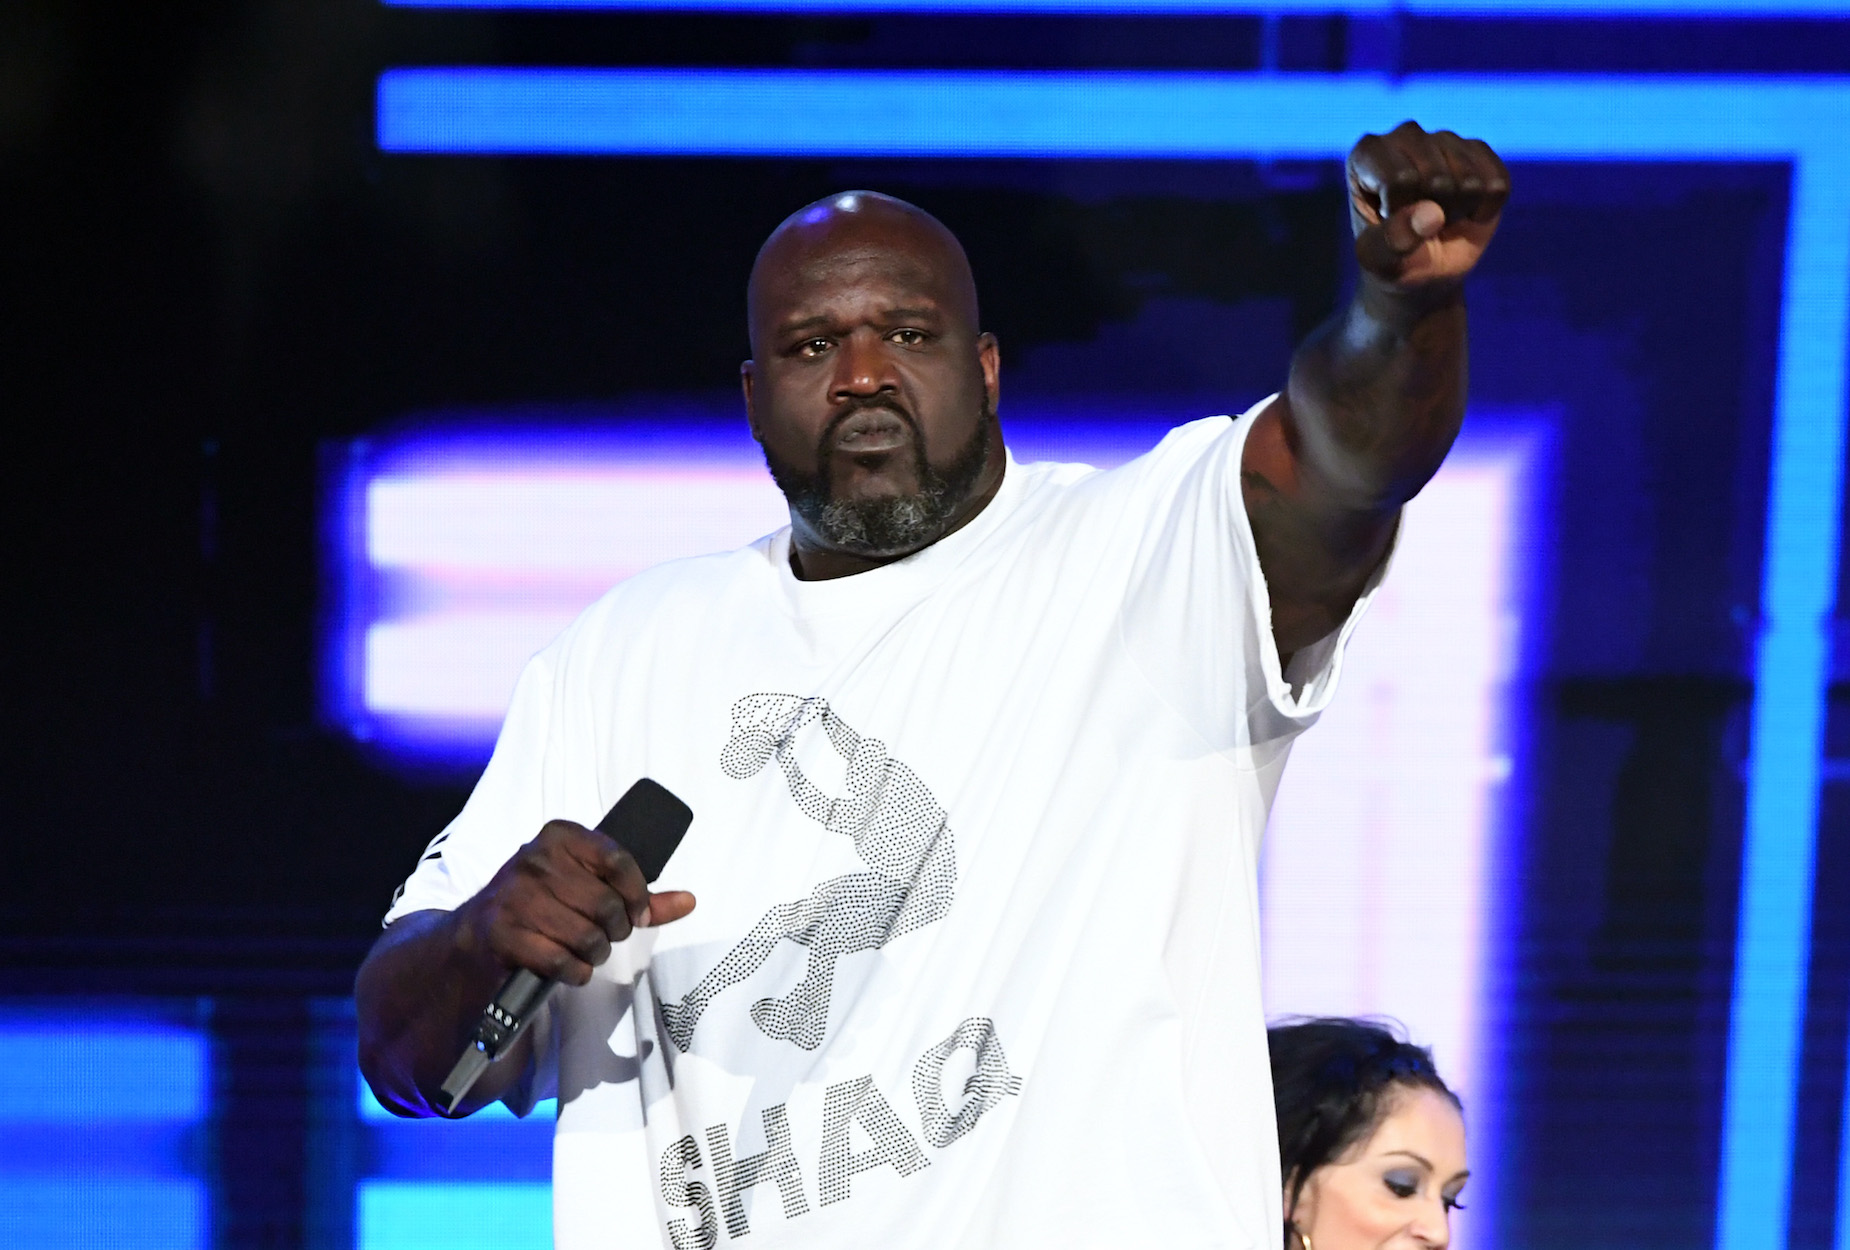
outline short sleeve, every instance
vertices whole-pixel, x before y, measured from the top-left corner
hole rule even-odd
[[[385,918],[386,925],[416,910],[452,910],[481,890],[517,849],[535,836],[545,822],[543,781],[554,695],[555,644],[529,660],[519,679],[491,759],[462,811],[429,845],[417,867],[399,889]]]
[[[1338,631],[1293,656],[1289,671],[1282,668],[1272,631],[1269,596],[1241,489],[1242,454],[1247,434],[1270,397],[1237,418],[1212,418],[1179,427],[1149,454],[1135,481],[1145,519],[1121,618],[1122,638],[1132,659],[1159,694],[1217,751],[1238,751],[1285,743],[1313,722],[1334,695],[1347,643],[1386,571],[1387,560],[1374,576]]]

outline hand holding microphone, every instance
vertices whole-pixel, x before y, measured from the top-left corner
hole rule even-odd
[[[634,928],[667,923],[692,912],[694,896],[680,890],[654,894],[649,889],[691,823],[692,813],[676,796],[646,777],[630,788],[594,830],[568,821],[551,821],[504,865],[488,886],[459,910],[463,940],[515,970],[483,1013],[470,1043],[444,1083],[445,1113],[452,1114],[488,1065],[508,1052],[558,982],[581,986]]]

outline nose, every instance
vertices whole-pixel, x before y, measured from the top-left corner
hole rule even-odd
[[[1436,1199],[1430,1202],[1423,1202],[1409,1230],[1418,1245],[1429,1250],[1445,1250],[1450,1240],[1450,1212],[1441,1200]]]
[[[845,337],[835,355],[835,372],[831,379],[830,398],[833,403],[898,391],[898,381],[890,354],[881,350],[883,341],[878,335],[866,330],[860,330]]]

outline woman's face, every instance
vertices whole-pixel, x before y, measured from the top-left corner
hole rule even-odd
[[[1467,1180],[1465,1130],[1461,1114],[1446,1097],[1426,1088],[1406,1088],[1396,1093],[1374,1134],[1336,1161],[1312,1173],[1288,1219],[1310,1240],[1315,1250],[1420,1250],[1449,1245],[1450,1215]]]

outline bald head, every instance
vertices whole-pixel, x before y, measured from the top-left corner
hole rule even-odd
[[[978,303],[974,279],[963,248],[951,231],[932,215],[905,201],[874,191],[846,191],[817,200],[787,217],[769,236],[757,255],[748,284],[748,317],[753,353],[760,354],[765,333],[777,325],[790,306],[867,273],[878,273],[896,283],[929,296],[945,313],[959,318],[973,334],[978,326]]]

